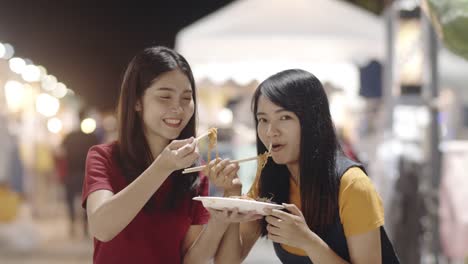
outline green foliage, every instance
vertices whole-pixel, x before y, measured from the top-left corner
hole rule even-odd
[[[468,59],[468,0],[423,0],[423,8],[428,14],[437,32],[442,39],[446,47],[453,52],[467,59]]]
[[[345,1],[350,2],[355,4],[373,13],[377,14],[381,14],[383,11],[385,5],[385,1],[383,0],[347,0]]]

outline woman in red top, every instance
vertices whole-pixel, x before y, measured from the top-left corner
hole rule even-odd
[[[94,263],[180,263],[207,262],[215,256],[219,242],[227,227],[226,223],[209,219],[209,215],[199,202],[193,202],[192,197],[199,195],[208,195],[208,185],[207,178],[196,173],[185,175],[181,175],[181,169],[191,166],[199,157],[194,139],[196,118],[196,101],[194,80],[190,67],[183,57],[170,49],[162,47],[155,47],[146,49],[134,57],[127,68],[122,85],[118,108],[119,120],[119,137],[115,143],[93,146],[88,152],[82,202],[87,211],[90,231],[94,238]],[[236,168],[234,168],[230,176],[235,176]]]

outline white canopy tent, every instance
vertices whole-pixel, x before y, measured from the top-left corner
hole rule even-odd
[[[347,105],[356,109],[363,105],[357,94],[360,85],[358,65],[373,59],[384,60],[386,45],[384,19],[341,0],[238,0],[183,29],[176,37],[176,49],[185,56],[191,65],[198,84],[205,80],[215,84],[218,88],[229,81],[245,86],[254,80],[260,81],[277,72],[290,68],[301,68],[312,72],[323,82],[329,82],[345,91]],[[465,88],[468,63],[444,50],[439,53],[439,67],[441,86],[460,87]],[[218,106],[207,109],[207,113],[216,112],[226,102],[217,98],[211,98]],[[338,110],[334,111],[334,105],[339,105],[342,110],[344,103],[331,99],[333,118],[338,119]],[[217,118],[206,113],[205,120]],[[199,85],[201,89],[207,86]]]
[[[241,84],[256,80],[262,80],[273,73],[289,68],[301,68],[311,71],[323,80],[330,80],[346,89],[357,89],[358,79],[357,69],[355,63],[365,61],[372,58],[384,58],[384,28],[380,18],[343,1],[333,0],[239,0],[179,31],[176,40],[176,49],[185,56],[192,66],[196,79],[201,80],[207,78],[217,83],[232,79]]]
[[[381,59],[385,58],[385,31],[383,19],[346,2],[338,0],[238,0],[185,28],[178,33],[176,39],[176,49],[187,58],[191,65],[197,80],[207,79],[218,84],[232,79],[240,84],[245,84],[253,80],[262,80],[274,73],[289,68],[303,68],[316,74],[322,81],[328,80],[354,93],[359,83],[356,65],[372,58]],[[443,50],[439,55],[439,69],[442,83],[459,85],[466,82],[467,62]]]

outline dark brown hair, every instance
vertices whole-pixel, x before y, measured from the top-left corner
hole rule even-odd
[[[321,82],[312,74],[303,70],[286,70],[273,75],[260,84],[253,95],[252,106],[256,124],[259,125],[256,116],[258,105],[258,100],[261,95],[275,104],[296,114],[299,118],[301,130],[299,163],[300,169],[300,177],[299,182],[302,208],[302,212],[309,227],[316,232],[322,231],[336,219],[338,208],[338,201],[339,181],[336,176],[335,167],[336,152],[340,149],[331,117],[328,100]],[[262,171],[259,183],[259,197],[271,197],[275,203],[289,202],[289,181],[290,173],[286,165],[280,165],[270,160]],[[257,134],[257,150],[259,154],[264,153],[266,149]],[[266,223],[264,222],[262,234],[266,235]]]
[[[194,113],[186,126],[182,131],[177,139],[184,139],[196,135],[196,92],[194,78],[190,67],[187,61],[178,53],[168,48],[159,46],[145,49],[134,57],[129,64],[124,75],[119,100],[117,112],[118,116],[118,140],[115,153],[118,160],[121,165],[122,173],[129,183],[135,180],[154,160],[144,133],[142,119],[135,109],[135,105],[142,97],[146,89],[150,87],[153,81],[162,74],[175,70],[178,70],[186,75],[191,85],[195,109]],[[181,176],[181,171],[175,171],[172,176],[175,186],[169,195],[165,197],[158,197],[158,199],[165,199],[166,208],[174,206],[176,201],[182,196],[175,193],[189,193],[196,195],[195,191],[198,186],[198,178],[196,173],[189,175]],[[151,198],[144,208],[151,208]]]

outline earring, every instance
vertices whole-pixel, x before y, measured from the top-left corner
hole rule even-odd
[[[140,103],[138,101],[135,106],[135,111],[140,112],[142,111],[142,108]]]

